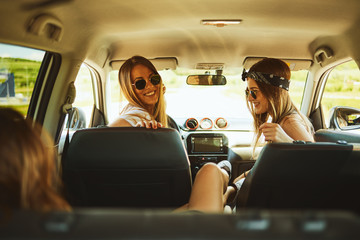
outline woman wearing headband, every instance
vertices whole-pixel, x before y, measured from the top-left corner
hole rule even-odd
[[[258,145],[261,135],[264,135],[265,141],[270,142],[292,142],[296,140],[308,141],[313,142],[314,140],[313,136],[314,132],[313,127],[309,120],[297,108],[292,101],[288,93],[290,82],[291,72],[287,64],[279,59],[265,58],[252,66],[247,73],[244,69],[242,79],[247,82],[247,87],[245,91],[247,99],[247,105],[254,119],[254,127],[255,133],[253,145],[253,157],[256,158],[255,154],[255,150]],[[233,181],[236,182],[245,177],[249,171],[246,171]]]
[[[252,66],[249,71],[243,73],[243,80],[247,82],[246,94],[247,98],[247,105],[254,119],[254,128],[255,132],[254,145],[254,150],[258,143],[261,135],[264,134],[265,141],[274,142],[293,142],[294,140],[313,141],[313,128],[311,122],[297,108],[292,101],[288,93],[290,81],[291,73],[287,64],[279,59],[265,58]],[[271,122],[267,121],[271,118]]]
[[[166,111],[165,102],[163,94],[165,89],[162,83],[162,80],[153,64],[146,58],[139,56],[134,56],[127,60],[121,67],[119,71],[119,81],[121,90],[125,97],[129,103],[122,111],[118,119],[109,125],[112,127],[124,126],[143,127],[149,128],[168,127],[168,121]]]

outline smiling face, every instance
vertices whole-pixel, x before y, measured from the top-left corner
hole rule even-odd
[[[267,112],[268,110],[269,101],[268,100],[261,92],[258,86],[258,85],[254,79],[248,78],[247,81],[247,90],[254,91],[256,95],[256,99],[255,100],[251,94],[250,93],[247,99],[252,105],[255,112],[255,114],[261,114]]]
[[[156,103],[158,102],[160,93],[160,88],[161,84],[153,85],[150,80],[151,76],[155,74],[152,70],[145,66],[140,64],[136,64],[131,71],[131,78],[132,84],[135,84],[136,81],[144,79],[146,81],[146,85],[144,89],[139,90],[133,85],[132,86],[135,93],[138,98],[143,104],[147,109],[149,113],[152,113],[154,109]]]

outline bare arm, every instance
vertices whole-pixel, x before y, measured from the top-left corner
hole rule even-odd
[[[278,142],[292,142],[293,140],[285,131],[279,124],[275,123],[263,123],[259,128],[260,132],[261,131],[265,138],[265,141]]]
[[[272,123],[265,123],[261,125],[259,129],[260,129],[265,137],[266,142],[267,141],[278,142],[291,142],[295,140],[311,141],[312,143],[314,140],[312,134],[309,133],[304,125],[299,120],[292,118],[288,118],[281,123],[282,124]]]
[[[288,136],[294,140],[300,140],[314,142],[314,138],[313,138],[312,134],[309,133],[306,128],[299,120],[291,119],[286,119],[282,125],[283,130],[287,133]]]
[[[161,123],[154,120],[141,120],[143,121],[139,121],[135,126],[136,127],[142,127],[151,128],[155,129],[163,127]],[[132,126],[127,120],[120,118],[118,119],[112,123],[107,126],[111,127],[132,127]]]

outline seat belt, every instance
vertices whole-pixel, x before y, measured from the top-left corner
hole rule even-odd
[[[63,170],[65,165],[65,160],[69,143],[70,142],[69,138],[69,130],[70,128],[73,111],[72,105],[75,99],[76,95],[76,89],[74,83],[75,82],[71,82],[69,86],[65,103],[62,106],[62,112],[67,116],[67,120],[66,125],[67,131],[65,140],[62,153],[61,162],[61,166]]]

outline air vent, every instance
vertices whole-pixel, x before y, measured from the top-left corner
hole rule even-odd
[[[197,129],[199,125],[198,121],[194,118],[191,118],[187,119],[185,123],[185,127],[190,130],[195,130]]]
[[[215,126],[220,129],[223,129],[227,127],[228,125],[228,123],[226,119],[222,117],[220,117],[216,119],[215,122]]]

